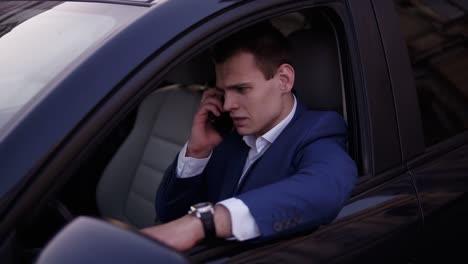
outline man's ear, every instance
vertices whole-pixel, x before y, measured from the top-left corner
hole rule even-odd
[[[278,67],[277,72],[279,79],[281,83],[281,90],[286,92],[290,92],[294,86],[295,74],[294,68],[289,64],[283,64]]]

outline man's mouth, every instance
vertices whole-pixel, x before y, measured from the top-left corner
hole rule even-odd
[[[234,126],[238,127],[241,126],[245,125],[246,121],[247,123],[247,118],[243,117],[232,117],[233,122]]]

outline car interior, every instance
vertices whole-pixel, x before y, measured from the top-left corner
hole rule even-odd
[[[68,181],[48,204],[48,208],[42,210],[24,224],[18,231],[17,244],[22,256],[34,257],[51,237],[62,227],[78,215],[87,215],[120,221],[136,228],[141,228],[153,225],[158,222],[154,207],[155,195],[165,170],[174,160],[178,152],[188,139],[193,116],[197,109],[203,90],[215,84],[214,68],[206,50],[172,69],[150,95],[146,97],[132,113],[114,129],[111,133],[76,171]],[[345,95],[350,89],[344,85],[346,76],[343,66],[343,49],[340,45],[336,24],[327,10],[310,9],[273,18],[269,21],[286,35],[291,45],[293,63],[296,73],[296,79],[294,88],[296,97],[310,109],[339,112],[348,123],[350,134],[348,145],[351,156],[356,159],[356,144],[353,140],[352,111],[345,101]],[[26,257],[25,262],[30,262]]]
[[[213,83],[214,76],[207,73],[194,73],[193,69],[210,69],[209,73],[213,72],[207,55],[203,54],[203,59],[189,61],[183,68],[178,68],[177,72],[169,74],[167,80],[177,80],[178,83],[168,85],[157,90],[144,100],[139,108],[134,128],[107,166],[98,184],[96,195],[99,209],[103,215],[130,223],[138,227],[151,226],[157,218],[154,208],[155,191],[163,176],[165,169],[172,163],[178,152],[188,139],[193,116],[196,111],[205,84]],[[288,37],[292,45],[294,63],[297,68],[296,93],[309,109],[324,110],[332,110],[343,114],[342,103],[342,94],[339,61],[336,41],[332,31],[324,25],[314,22],[314,27],[293,32]],[[312,89],[308,89],[311,83],[318,84]],[[334,72],[327,70],[335,68]],[[303,58],[314,58],[313,60]],[[310,71],[306,69],[315,69]]]

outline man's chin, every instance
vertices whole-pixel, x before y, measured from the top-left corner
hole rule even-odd
[[[236,127],[236,130],[238,134],[242,136],[251,135],[252,133],[253,132],[248,129],[244,127]]]

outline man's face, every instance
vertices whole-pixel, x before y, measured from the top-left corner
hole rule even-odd
[[[262,135],[268,131],[281,121],[288,113],[284,103],[283,97],[285,93],[281,89],[281,82],[279,78],[276,74],[273,78],[267,80],[256,64],[255,58],[251,53],[245,52],[239,52],[221,64],[216,64],[216,82],[217,88],[224,91],[224,111],[229,111],[235,128],[240,135],[254,135],[258,137]]]

